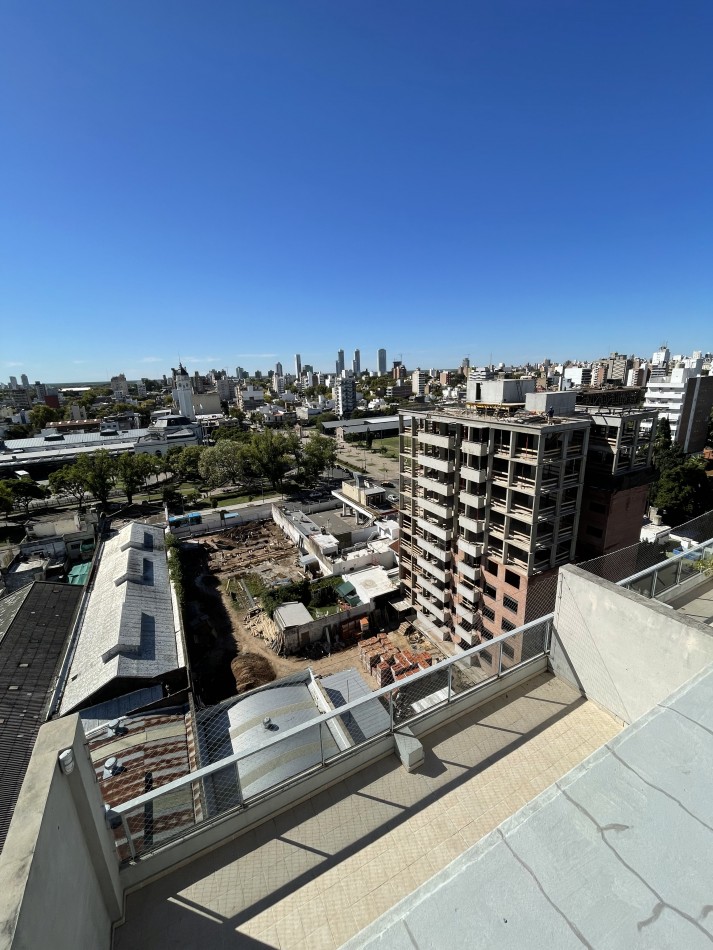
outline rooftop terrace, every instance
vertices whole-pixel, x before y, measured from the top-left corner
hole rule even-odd
[[[126,906],[126,922],[115,931],[114,949],[210,946],[216,948],[247,946],[246,937],[257,938],[255,946],[335,948],[394,905],[621,730],[620,724],[560,679],[544,673],[423,738],[427,758],[421,770],[410,775],[390,755],[204,857],[129,896]]]
[[[41,729],[0,865],[5,932],[14,946],[98,947],[337,947],[352,938],[354,947],[473,946],[476,931],[485,946],[526,946],[535,932],[554,947],[707,946],[713,938],[705,896],[713,882],[707,848],[710,721],[709,682],[713,682],[713,638],[700,605],[692,617],[684,608],[707,598],[711,579],[700,569],[711,541],[616,583],[571,565],[560,570],[556,613],[396,684],[323,714],[318,733],[356,704],[380,702],[389,721],[379,734],[334,754],[324,745],[311,768],[257,794],[244,782],[253,752],[238,752],[115,807],[108,821],[121,823],[130,847],[119,854],[101,815],[101,802],[77,715],[49,723]],[[218,812],[202,804],[200,819],[170,835],[172,801],[191,791],[198,803],[206,777],[219,771],[232,779],[237,795],[231,807]],[[281,754],[294,729],[268,736],[258,751]],[[521,638],[522,662],[508,669],[505,648],[512,637]],[[495,671],[483,677],[477,654],[486,647],[496,659]],[[71,901],[83,910],[76,914],[36,912]],[[146,847],[146,827],[160,836],[160,844]]]

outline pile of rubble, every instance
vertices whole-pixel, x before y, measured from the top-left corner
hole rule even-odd
[[[416,653],[407,649],[398,649],[387,634],[381,634],[361,642],[359,648],[359,656],[364,669],[376,680],[377,688],[381,688],[393,682],[397,682],[415,673],[428,668],[432,665],[432,656],[427,652]]]

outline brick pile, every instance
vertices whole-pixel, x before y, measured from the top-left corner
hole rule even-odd
[[[359,657],[364,669],[376,680],[376,688],[380,688],[401,680],[419,671],[430,667],[432,663],[432,656],[426,652],[416,652],[406,649],[400,650],[385,633],[360,642]]]

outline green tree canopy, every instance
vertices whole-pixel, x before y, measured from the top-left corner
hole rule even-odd
[[[116,463],[106,450],[102,449],[91,455],[81,456],[76,464],[82,473],[87,488],[103,507],[107,506],[110,493],[114,486],[116,478]]]
[[[32,426],[39,430],[46,427],[49,422],[55,422],[59,419],[60,415],[59,411],[54,409],[47,405],[41,403],[32,407],[29,414]]]
[[[80,512],[83,511],[88,490],[83,469],[75,464],[65,466],[49,475],[49,484],[52,494],[62,497],[71,498],[78,505]]]

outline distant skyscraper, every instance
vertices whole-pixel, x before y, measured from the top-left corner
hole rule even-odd
[[[21,378],[22,387],[26,389],[29,388],[29,380],[27,375],[22,373]]]
[[[17,379],[15,376],[10,376],[9,380],[10,384],[10,388],[15,389],[19,389]]]
[[[337,354],[337,358],[336,365],[337,374],[341,373],[345,369],[344,356],[344,350],[340,349]]]
[[[295,373],[297,378],[299,379],[302,372],[301,357],[299,353],[295,355]]]
[[[283,375],[283,367],[280,361],[275,364],[275,376],[280,377],[284,376]]]
[[[385,349],[382,348],[378,350],[377,357],[377,364],[378,374],[381,376],[387,374],[387,357]]]
[[[359,375],[361,371],[360,362],[360,349],[355,349],[353,357],[352,366],[353,373],[356,375]]]

